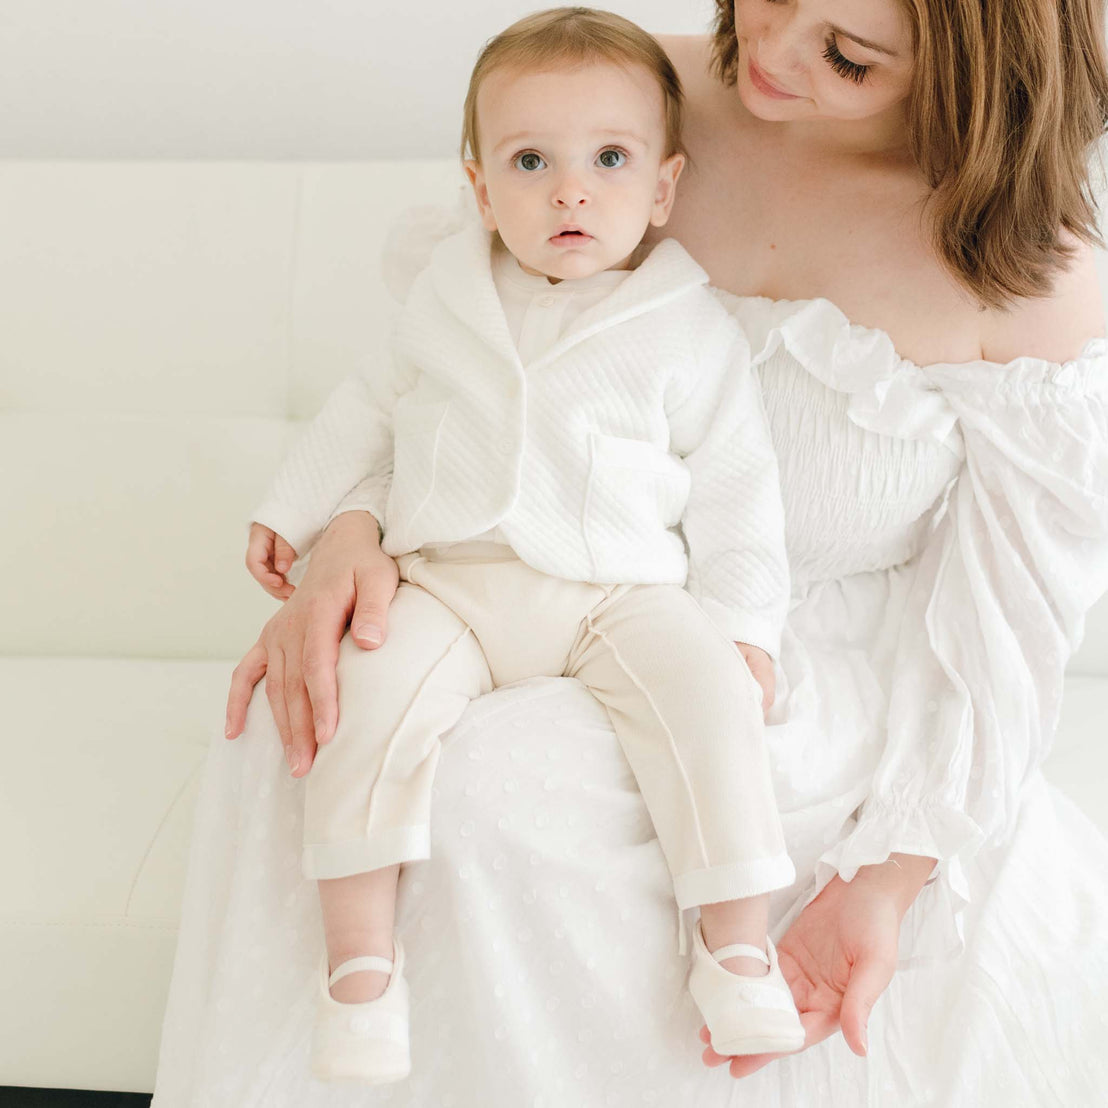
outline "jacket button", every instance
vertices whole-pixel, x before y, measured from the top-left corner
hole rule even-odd
[[[549,295],[544,295],[537,300],[537,304],[541,307],[547,308],[555,306],[556,298]]]

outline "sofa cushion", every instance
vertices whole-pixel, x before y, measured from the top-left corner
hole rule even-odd
[[[0,1083],[144,1091],[152,1087],[162,1015],[174,952],[194,804],[208,744],[219,735],[231,662],[0,658],[0,700],[7,708],[4,773],[0,774],[0,840],[5,843],[4,896],[0,908],[0,995],[20,1000],[0,1007]]]
[[[0,518],[5,519],[0,654],[120,657],[230,658],[242,655],[277,605],[249,577],[243,563],[250,510],[280,459],[293,427],[284,420],[255,417],[181,417],[138,415],[0,412],[0,472],[28,477],[0,482]]]

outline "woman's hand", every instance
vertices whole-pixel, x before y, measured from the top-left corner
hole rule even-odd
[[[253,521],[250,528],[245,564],[250,573],[270,596],[283,600],[291,596],[296,587],[287,581],[286,574],[297,557],[296,551],[284,538],[265,525]]]
[[[397,564],[380,550],[378,523],[366,512],[346,512],[335,519],[317,543],[303,580],[277,613],[268,621],[258,640],[234,671],[227,706],[226,736],[232,739],[242,732],[254,687],[265,676],[267,695],[293,776],[306,775],[314,759],[318,743],[332,738],[338,721],[337,667],[339,644],[349,622],[355,643],[368,650],[380,646],[386,636],[388,608],[398,585]]]
[[[859,1056],[867,1054],[867,1024],[870,1010],[891,980],[897,964],[900,922],[933,868],[935,859],[894,853],[885,864],[861,867],[851,883],[835,876],[814,901],[805,908],[781,940],[778,949],[780,968],[792,991],[806,1034],[805,1049],[823,1040],[840,1028],[850,1049]],[[717,1066],[729,1062],[732,1077],[745,1077],[781,1055],[768,1054],[729,1058],[718,1054],[708,1044],[702,1056],[706,1065]],[[709,1043],[707,1028],[701,1028],[701,1041]]]

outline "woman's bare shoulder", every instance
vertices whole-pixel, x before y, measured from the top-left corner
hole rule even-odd
[[[688,106],[693,107],[709,96],[718,95],[720,83],[712,71],[712,39],[709,35],[658,36],[660,43],[675,67],[682,84]]]
[[[983,317],[981,345],[984,359],[1004,363],[1019,357],[1035,357],[1059,363],[1079,355],[1089,339],[1105,335],[1105,316],[1093,246],[1071,240],[1075,252],[1069,268],[1059,274],[1051,294],[1047,297],[1023,300],[1007,311],[986,312]]]

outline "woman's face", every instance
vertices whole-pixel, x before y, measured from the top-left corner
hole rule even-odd
[[[761,119],[776,121],[816,119],[861,120],[878,116],[901,104],[909,93],[914,63],[911,24],[900,0],[735,0],[734,9],[738,48],[737,91],[747,109]]]

